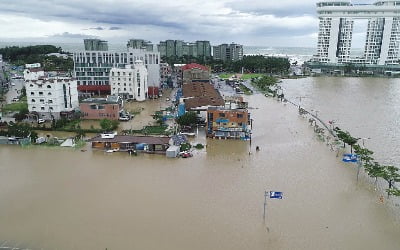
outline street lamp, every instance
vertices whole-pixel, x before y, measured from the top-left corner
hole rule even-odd
[[[301,106],[301,102],[302,98],[308,98],[305,96],[298,96],[300,97],[295,97],[295,99],[299,99],[299,102],[298,107],[300,111]]]
[[[362,145],[364,149],[365,147],[365,140],[370,139],[372,138],[367,137],[369,138],[358,138],[356,139],[361,139],[362,141]]]

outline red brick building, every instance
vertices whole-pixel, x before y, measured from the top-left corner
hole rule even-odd
[[[119,120],[119,114],[122,109],[122,101],[120,97],[114,96],[109,96],[106,98],[90,98],[83,100],[80,104],[80,110],[82,114],[83,119],[102,119]]]

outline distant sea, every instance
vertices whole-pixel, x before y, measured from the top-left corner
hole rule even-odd
[[[316,54],[317,49],[313,47],[280,47],[258,46],[244,46],[244,55],[257,55],[282,56],[291,58],[301,62],[307,61],[312,58],[313,55]],[[72,52],[80,51],[84,49],[83,43],[47,43],[53,45],[63,48],[63,51]],[[0,48],[8,46],[24,46],[46,44],[41,42],[0,42]],[[126,43],[109,43],[109,51],[126,51]],[[359,54],[361,51],[361,49],[355,49],[355,54]]]

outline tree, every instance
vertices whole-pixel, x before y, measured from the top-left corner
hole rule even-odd
[[[115,120],[103,119],[101,121],[100,119],[100,124],[101,128],[105,131],[109,131],[114,130],[118,127],[119,123],[119,122]]]
[[[399,169],[396,167],[389,165],[391,166],[383,166],[384,170],[384,172],[382,178],[383,178],[387,181],[389,186],[388,185],[388,190],[392,189],[393,187],[393,183],[395,182],[399,182],[400,180],[400,175],[398,172]],[[388,197],[390,195],[389,191],[388,193]]]
[[[376,162],[370,163],[372,162],[367,163],[364,165],[367,172],[369,176],[375,178],[375,184],[376,186],[377,182],[378,177],[384,177],[386,173],[384,167],[379,164],[379,163],[375,161]]]
[[[36,131],[32,130],[30,134],[30,138],[32,143],[36,143],[36,141],[38,137],[38,135]]]
[[[10,122],[10,123],[8,126],[8,135],[11,136],[27,138],[31,133],[32,129],[28,124],[22,123],[17,124],[12,122]]]
[[[82,140],[86,135],[85,131],[84,130],[79,128],[76,132],[75,140]]]
[[[188,112],[183,115],[177,118],[176,121],[179,125],[184,126],[190,126],[196,124],[197,120],[197,116],[195,112]]]

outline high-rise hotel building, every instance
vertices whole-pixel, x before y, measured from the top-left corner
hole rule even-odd
[[[349,1],[343,0],[337,1],[332,0],[317,3],[317,11],[319,19],[318,50],[313,61],[324,63],[337,63],[341,64],[348,63],[356,63],[374,65],[390,65],[399,63],[400,27],[400,1],[388,0],[378,1],[372,4],[353,4]],[[358,57],[351,56],[354,21],[359,19],[364,19],[368,20],[368,25],[366,31],[366,36],[363,55]]]

